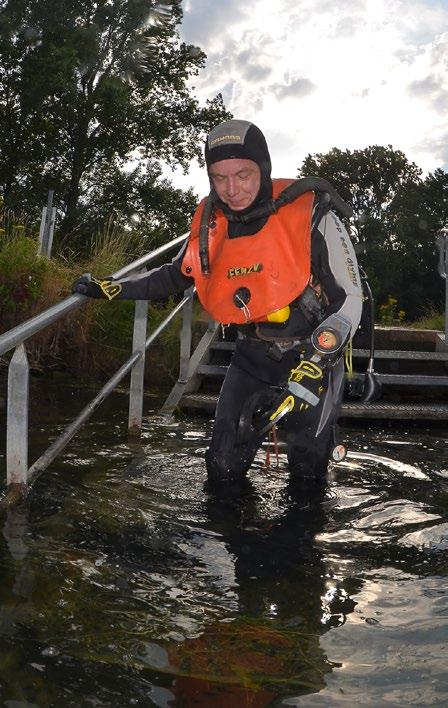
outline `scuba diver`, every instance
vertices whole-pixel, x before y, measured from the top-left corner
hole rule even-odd
[[[195,285],[201,305],[216,322],[236,328],[235,350],[219,396],[210,446],[206,453],[207,478],[212,482],[238,482],[244,479],[266,434],[278,424],[286,444],[291,479],[325,484],[328,461],[338,442],[335,430],[344,386],[343,352],[358,328],[362,307],[362,287],[355,253],[342,219],[351,216],[351,210],[326,180],[314,177],[299,179],[271,179],[271,158],[263,132],[251,122],[235,119],[217,125],[206,138],[205,158],[211,189],[194,214],[189,238],[172,262],[143,274],[119,280],[100,280],[86,273],[73,285],[73,291],[95,298],[159,300]]]

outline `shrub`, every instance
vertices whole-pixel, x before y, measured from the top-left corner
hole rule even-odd
[[[48,267],[48,261],[36,255],[37,246],[34,240],[25,236],[21,236],[5,242],[0,252],[0,301],[2,305],[0,315],[0,325],[2,332],[15,324],[19,315],[28,311],[31,305],[39,299],[42,290],[42,286]]]
[[[384,326],[389,326],[393,324],[400,324],[404,319],[406,314],[404,310],[398,308],[398,300],[390,295],[389,294],[387,302],[379,306],[379,316],[380,324]]]

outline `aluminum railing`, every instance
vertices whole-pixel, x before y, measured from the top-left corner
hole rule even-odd
[[[97,408],[130,371],[128,428],[131,434],[138,435],[141,430],[143,407],[145,352],[164,330],[178,313],[183,310],[183,318],[181,350],[181,369],[185,369],[183,362],[188,361],[191,353],[191,332],[193,288],[190,288],[161,324],[147,337],[147,322],[148,302],[136,300],[135,307],[132,352],[130,356],[75,419],[36,461],[29,467],[28,456],[29,367],[25,345],[26,340],[71,312],[85,305],[89,298],[79,294],[72,295],[0,336],[0,356],[15,348],[9,365],[8,376],[6,454],[7,492],[1,504],[10,505],[26,497],[29,489],[39,474],[45,470]],[[183,234],[112,274],[115,279],[140,272],[149,264],[185,241],[187,234]]]
[[[445,352],[448,348],[448,227],[440,231],[437,237],[437,244],[439,252],[438,272],[445,281],[445,322],[444,345]]]

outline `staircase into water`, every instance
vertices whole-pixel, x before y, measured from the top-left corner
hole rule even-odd
[[[353,353],[353,373],[347,386],[341,413],[342,417],[353,418],[440,421],[448,420],[448,351],[429,351],[433,344],[418,331],[416,337],[409,333],[407,342],[398,342],[398,346],[407,346],[400,349],[395,348],[379,349],[375,352],[375,374],[382,387],[382,398],[376,403],[364,403],[360,396],[353,395],[353,391],[361,389],[370,353],[368,349],[354,348]],[[195,358],[185,379],[176,383],[162,410],[169,413],[177,406],[183,409],[196,409],[210,415],[214,413],[222,382],[235,347],[234,335],[231,330],[227,330],[224,338],[221,328],[210,323],[200,351],[196,350],[191,359]],[[379,337],[384,343],[386,330],[379,331]]]

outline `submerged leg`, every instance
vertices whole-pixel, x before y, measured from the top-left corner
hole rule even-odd
[[[218,401],[210,446],[205,457],[209,481],[241,480],[251,465],[260,444],[260,440],[253,440],[241,445],[236,444],[238,424],[243,406],[249,396],[267,387],[267,384],[235,366],[231,364],[228,369]]]
[[[287,445],[287,451],[290,474],[290,486],[300,490],[300,488],[325,488],[327,477],[328,462],[334,445],[334,428],[338,415],[343,392],[343,362],[341,361],[328,373],[324,380],[326,391],[316,408],[310,408],[305,412],[292,413],[286,418],[284,426],[284,435]]]

